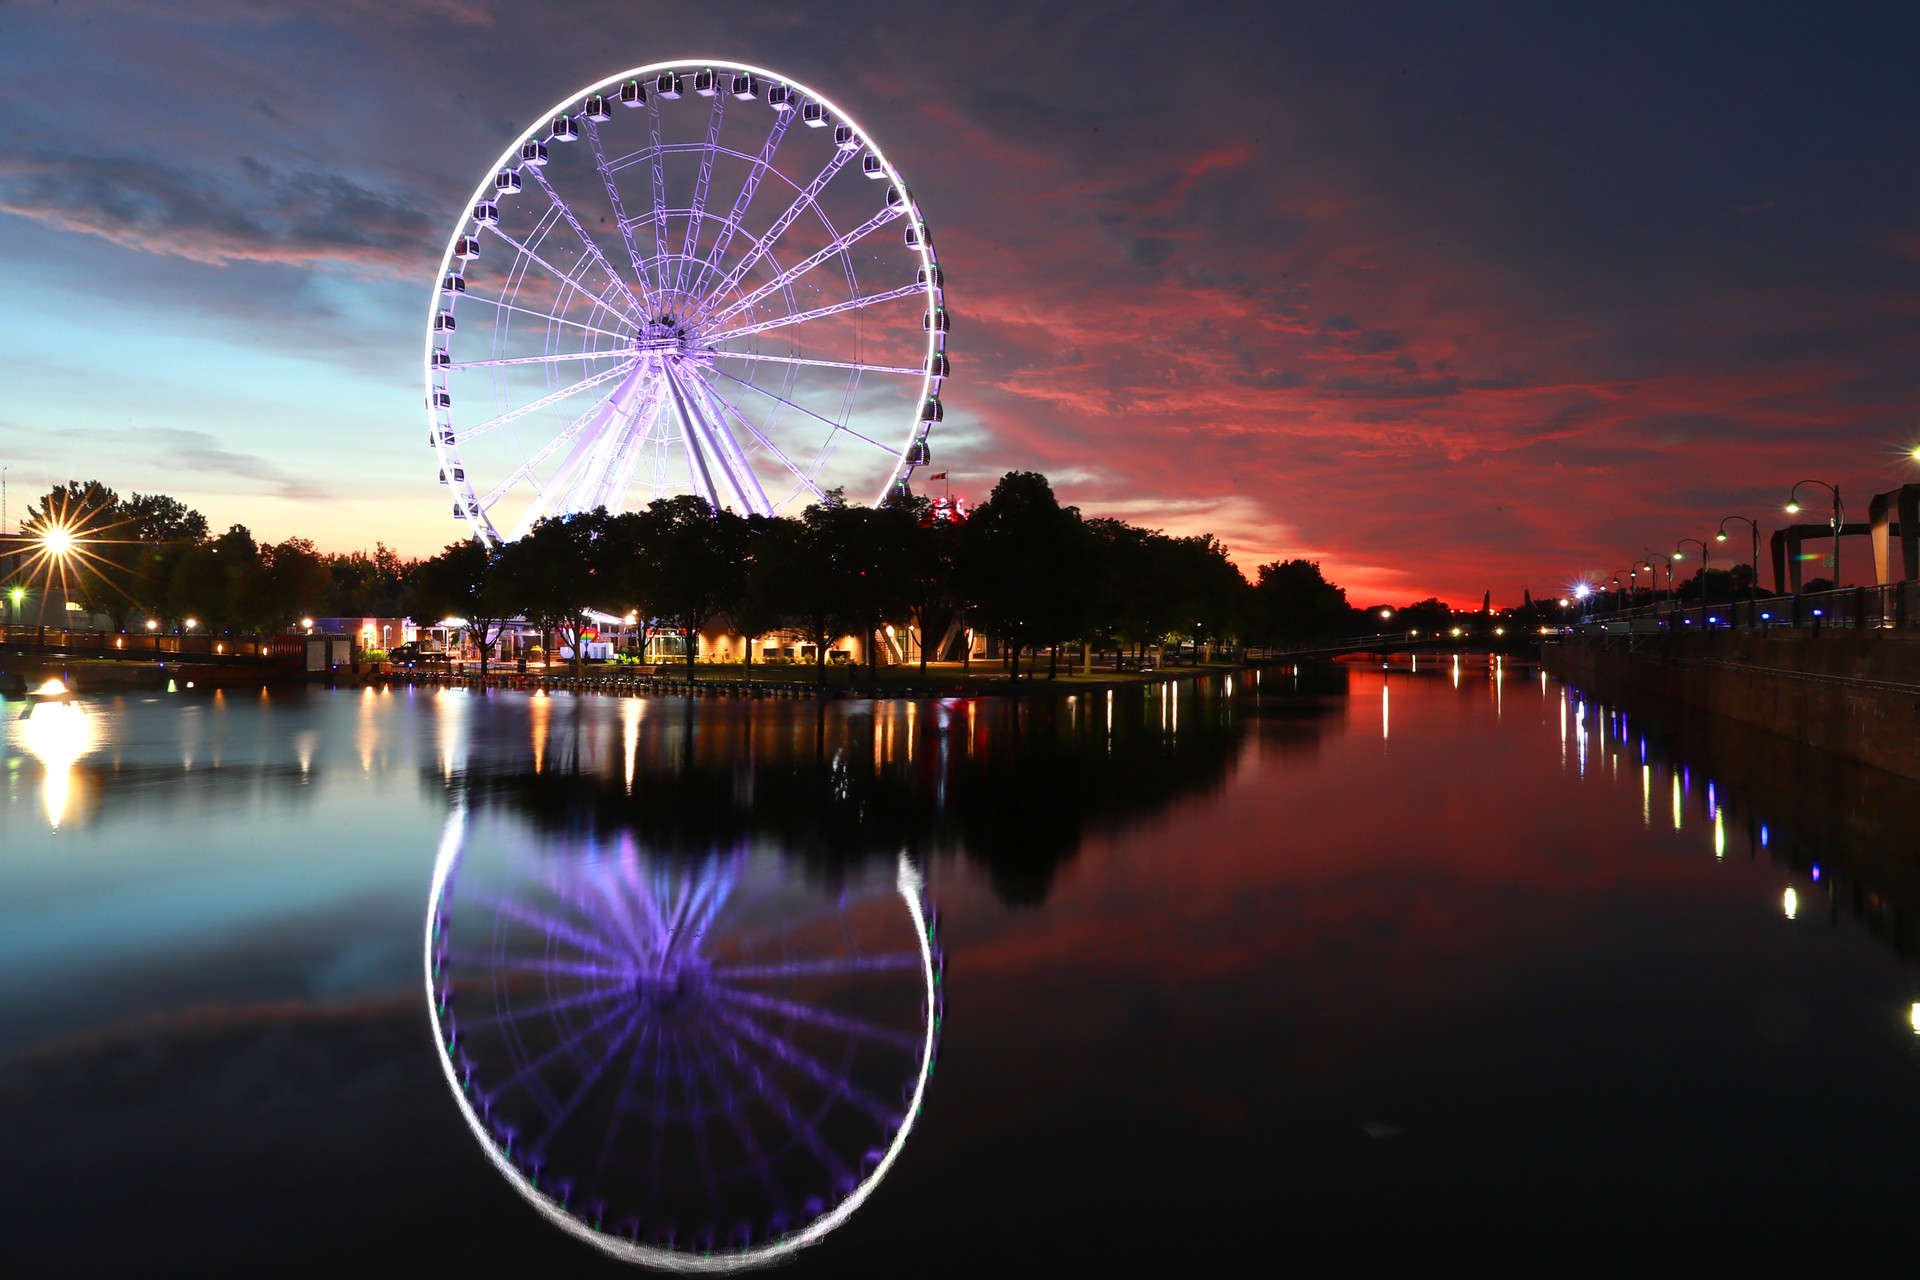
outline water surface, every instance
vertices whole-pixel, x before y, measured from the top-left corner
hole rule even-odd
[[[792,1264],[825,1275],[1084,1268],[1241,1269],[1250,1250],[1352,1267],[1386,1255],[1635,1256],[1671,1229],[1714,1253],[1898,1249],[1920,1149],[1915,786],[1706,719],[1657,726],[1522,669],[1467,662],[1417,670],[1269,671],[1108,697],[817,704],[404,691],[102,699],[7,720],[0,851],[0,1162],[10,1255],[36,1274],[317,1272],[634,1273],[593,1238],[594,1195],[626,1199],[636,1240],[673,1223],[672,1249],[724,1256],[740,1240],[789,1238],[858,1196]],[[447,960],[471,991],[535,1011],[545,1029],[471,1052],[516,1137],[494,1134],[428,1000],[424,965],[442,871],[463,857],[457,920],[487,922]],[[555,1130],[547,1163],[521,1168],[530,1118]],[[916,909],[938,915],[923,975]],[[709,979],[754,985],[716,1005]],[[938,1012],[936,1053],[916,1039]]]

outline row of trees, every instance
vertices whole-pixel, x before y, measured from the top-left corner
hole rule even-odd
[[[426,561],[405,562],[381,545],[373,554],[322,555],[305,538],[261,545],[239,524],[214,537],[203,515],[164,495],[120,496],[98,482],[71,482],[34,503],[22,528],[30,535],[65,529],[76,541],[58,569],[76,599],[123,630],[136,612],[175,627],[191,616],[212,630],[279,631],[305,615],[463,617],[485,662],[509,619],[520,618],[561,636],[577,656],[592,612],[634,618],[637,625],[697,634],[721,617],[749,641],[778,634],[811,646],[817,665],[840,635],[862,635],[876,664],[886,626],[904,624],[906,655],[919,662],[970,656],[969,632],[977,628],[1001,642],[1017,679],[1024,659],[1047,653],[1051,675],[1061,646],[1085,644],[1120,653],[1166,644],[1296,643],[1351,630],[1353,611],[1312,561],[1290,560],[1264,565],[1250,584],[1212,535],[1177,537],[1062,505],[1042,474],[1010,471],[966,519],[938,517],[929,500],[908,496],[873,509],[843,501],[837,492],[792,517],[741,516],[688,495],[659,500],[639,511],[590,513],[539,521],[524,538],[493,548],[464,539]]]
[[[1024,657],[1046,651],[1053,675],[1060,647],[1072,642],[1120,652],[1185,639],[1197,644],[1305,638],[1345,626],[1348,611],[1341,589],[1325,582],[1316,564],[1291,560],[1261,567],[1258,584],[1249,583],[1213,536],[1176,537],[1109,518],[1089,519],[1059,503],[1044,475],[1010,471],[965,520],[939,518],[927,498],[907,497],[870,509],[831,494],[794,517],[740,516],[688,495],[656,501],[640,512],[595,512],[539,521],[524,538],[491,552],[472,542],[455,543],[420,568],[415,591],[425,612],[465,617],[485,662],[506,619],[517,615],[561,636],[577,656],[590,609],[696,635],[722,615],[747,640],[778,634],[809,644],[819,666],[836,636],[861,635],[875,665],[888,623],[905,623],[907,656],[918,663],[970,655],[969,632],[977,627],[1001,642],[1016,680]]]
[[[21,531],[35,541],[57,531],[72,540],[59,554],[32,553],[23,571],[40,585],[60,585],[90,613],[106,617],[122,631],[137,613],[174,629],[192,617],[213,631],[270,632],[283,629],[303,616],[408,616],[412,608],[412,579],[419,562],[402,560],[382,544],[373,553],[323,554],[302,537],[275,544],[259,543],[245,526],[236,524],[214,537],[205,516],[168,495],[134,493],[125,499],[97,481],[69,481],[30,504]]]

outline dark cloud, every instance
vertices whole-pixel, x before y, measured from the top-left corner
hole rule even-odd
[[[133,155],[92,155],[39,151],[0,155],[0,210],[59,229],[100,237],[123,247],[221,266],[240,261],[345,267],[364,271],[421,270],[435,248],[432,228],[415,201],[372,189],[342,175],[313,171],[284,174],[249,156],[238,158],[238,174],[187,170]]]

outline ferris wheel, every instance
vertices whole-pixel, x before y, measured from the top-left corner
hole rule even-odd
[[[863,128],[817,91],[760,68],[721,61],[640,66],[569,96],[504,152],[454,226],[438,272],[425,342],[429,434],[454,516],[487,542],[518,538],[541,517],[634,506],[685,491],[743,513],[790,514],[837,488],[853,499],[878,502],[930,462],[928,435],[944,414],[940,392],[948,373],[943,279],[926,224],[903,178]]]
[[[774,1263],[823,1238],[860,1206],[897,1160],[925,1096],[943,1014],[942,965],[918,872],[904,857],[884,875],[856,873],[832,891],[798,881],[776,857],[739,850],[702,860],[649,858],[628,835],[530,847],[522,831],[473,831],[467,811],[455,809],[443,834],[427,916],[426,979],[429,1011],[445,1077],[482,1151],[521,1196],[558,1227],[622,1260],[679,1272],[723,1272]]]

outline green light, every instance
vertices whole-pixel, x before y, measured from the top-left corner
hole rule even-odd
[[[25,594],[25,589],[15,585],[8,594],[13,605],[18,606],[23,602]]]

